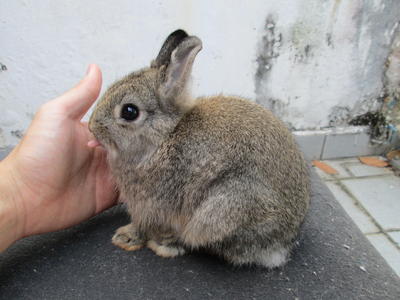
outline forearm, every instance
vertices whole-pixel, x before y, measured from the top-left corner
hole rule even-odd
[[[18,216],[18,211],[15,202],[15,197],[18,196],[15,190],[15,186],[11,177],[10,173],[9,166],[5,160],[0,163],[0,253],[6,249],[12,244],[16,241],[21,238],[21,216]]]

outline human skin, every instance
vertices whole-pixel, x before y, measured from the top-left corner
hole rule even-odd
[[[84,79],[75,87],[59,97],[44,104],[38,111],[20,143],[13,150],[0,164],[0,251],[4,250],[17,240],[31,235],[63,229],[80,223],[117,203],[118,194],[107,163],[105,150],[95,142],[85,123],[81,119],[99,95],[102,82],[101,72],[98,66],[90,65]]]

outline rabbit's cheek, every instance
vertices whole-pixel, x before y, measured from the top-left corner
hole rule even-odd
[[[110,148],[109,146],[108,152],[107,150],[110,159],[112,160],[110,161],[116,161],[118,158],[118,153],[117,149],[113,146],[111,146]]]

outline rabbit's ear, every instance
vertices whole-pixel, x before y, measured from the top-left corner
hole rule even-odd
[[[200,39],[194,36],[186,37],[171,54],[170,62],[167,67],[165,72],[165,76],[162,81],[159,88],[159,94],[162,99],[173,99],[179,96],[184,90],[189,79],[193,63],[195,58],[197,54],[202,48],[202,43]]]
[[[173,51],[188,35],[184,30],[178,29],[170,34],[167,38],[162,46],[156,59],[151,63],[151,67],[155,67],[158,68],[164,65],[168,65],[170,61],[171,55]]]

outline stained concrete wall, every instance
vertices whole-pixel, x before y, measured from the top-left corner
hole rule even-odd
[[[392,42],[391,52],[388,59],[387,64],[384,80],[385,91],[384,106],[382,110],[386,118],[392,125],[396,127],[396,131],[400,133],[400,30],[397,30],[393,43]]]
[[[173,1],[147,1],[131,0],[107,1],[89,0],[85,1],[16,0],[0,1],[0,147],[14,145],[23,133],[37,108],[46,101],[58,95],[73,85],[84,74],[87,63],[98,62],[104,73],[104,89],[116,79],[131,71],[149,64],[166,36],[178,27],[202,38],[204,47],[197,60],[193,72],[193,95],[224,93],[248,97],[270,108],[294,129],[300,130],[320,128],[344,124],[355,115],[378,107],[383,85],[384,67],[399,19],[400,1],[392,0],[363,0],[342,1],[338,0],[224,1]]]

